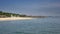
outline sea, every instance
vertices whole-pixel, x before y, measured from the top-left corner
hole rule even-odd
[[[17,20],[5,21],[0,21],[0,34],[60,34],[60,17],[48,17],[46,18],[35,18],[27,20]]]

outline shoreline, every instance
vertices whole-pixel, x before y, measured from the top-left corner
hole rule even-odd
[[[34,18],[28,17],[7,17],[5,18],[0,18],[0,21],[5,21],[16,20],[23,20],[32,19]]]

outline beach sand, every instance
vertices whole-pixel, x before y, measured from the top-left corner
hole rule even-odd
[[[0,18],[0,21],[4,21],[13,20],[22,20],[33,19],[29,17],[8,17],[6,18]]]

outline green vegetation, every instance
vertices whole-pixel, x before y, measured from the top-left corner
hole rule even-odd
[[[44,18],[48,16],[29,16],[21,14],[11,13],[0,11],[0,17],[12,17],[10,16],[15,17],[27,17],[38,18]]]
[[[0,11],[0,16],[3,15],[5,15],[7,17],[11,17],[11,15],[15,17],[26,17],[26,15],[22,15],[13,13],[11,13]]]

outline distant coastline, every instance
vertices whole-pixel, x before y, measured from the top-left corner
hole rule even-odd
[[[24,14],[19,14],[11,13],[0,11],[0,18],[12,17],[26,17],[37,18],[44,18],[48,16],[29,16],[31,15],[28,16]]]
[[[29,16],[20,14],[10,13],[5,12],[1,11],[0,12],[0,21],[12,20],[23,20],[36,18],[46,18],[48,16]]]

